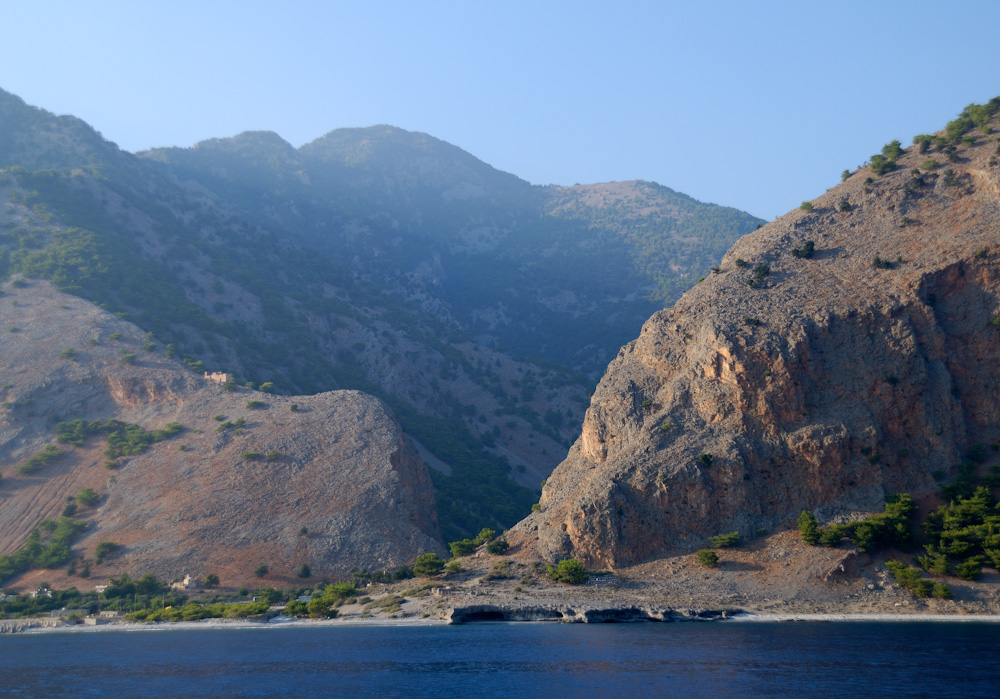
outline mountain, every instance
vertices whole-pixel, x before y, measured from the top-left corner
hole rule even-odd
[[[267,580],[293,583],[304,564],[317,576],[345,575],[354,570],[392,568],[411,562],[416,551],[442,552],[431,481],[423,462],[386,406],[374,397],[355,391],[337,391],[308,396],[279,396],[236,387],[193,374],[135,326],[79,298],[56,291],[48,282],[5,284],[0,302],[5,336],[0,352],[4,381],[0,411],[0,550],[7,554],[51,545],[61,515],[84,526],[60,554],[58,547],[47,553],[53,561],[11,582],[25,587],[64,578],[62,588],[79,583],[65,567],[101,578],[127,573],[135,577],[151,572],[169,580],[189,574],[200,579],[212,572],[231,585],[254,584],[258,567],[268,566]],[[120,547],[102,561],[101,542],[110,542]],[[11,572],[0,557],[0,575],[6,583]]]
[[[456,325],[482,345],[568,366],[596,377],[613,353],[664,300],[674,298],[708,270],[735,239],[763,222],[733,209],[703,204],[655,183],[631,182],[569,187],[538,187],[491,167],[466,152],[430,136],[387,126],[337,130],[296,150],[274,134],[257,132],[203,142],[190,149],[157,149],[140,155],[161,164],[181,184],[202,186],[258,222],[348,265],[355,275],[414,304],[444,322]]]
[[[893,143],[820,197],[737,241],[716,270],[671,307],[655,313],[610,364],[588,407],[580,436],[542,490],[541,509],[516,527],[521,548],[551,560],[573,555],[591,564],[617,568],[705,546],[709,537],[737,530],[744,540],[791,525],[807,509],[823,524],[880,512],[894,493],[908,493],[932,509],[941,483],[957,489],[997,471],[1000,440],[1000,387],[995,370],[1000,362],[1000,154],[995,138],[1000,99],[968,109],[941,134],[920,136],[909,149]]]
[[[122,151],[78,119],[46,113],[0,90],[0,277],[41,278],[136,323],[199,375],[205,369],[231,373],[240,384],[273,384],[277,393],[296,396],[350,388],[374,394],[388,405],[432,469],[442,535],[448,540],[514,524],[537,499],[538,485],[565,454],[587,403],[589,377],[657,305],[645,298],[660,282],[635,266],[636,240],[677,239],[678,254],[655,273],[682,285],[715,260],[696,243],[703,209],[732,222],[715,235],[732,240],[757,221],[722,207],[706,207],[648,182],[613,185],[615,196],[584,196],[585,188],[534,187],[434,138],[387,127],[338,131],[296,150],[273,134],[260,132],[206,142],[192,149],[169,149],[134,155]],[[725,249],[703,230],[709,251]]]

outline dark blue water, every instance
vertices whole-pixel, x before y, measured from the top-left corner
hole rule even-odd
[[[417,627],[238,629],[0,635],[0,697],[114,696],[257,697],[374,696],[385,697],[571,697],[702,696],[932,696],[997,697],[1000,693],[1000,625],[969,623],[728,623],[600,625],[496,624],[449,627]]]

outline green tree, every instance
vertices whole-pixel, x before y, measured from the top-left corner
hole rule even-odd
[[[440,574],[444,568],[444,563],[436,553],[426,553],[417,557],[416,561],[413,567],[413,572],[417,575],[423,577],[431,577]]]
[[[506,552],[509,547],[509,543],[503,538],[498,538],[486,544],[486,550],[487,552],[493,555],[501,555]]]
[[[893,162],[897,160],[904,154],[899,140],[894,140],[882,147],[882,155]]]
[[[214,587],[219,585],[220,581],[219,576],[213,573],[208,573],[205,577],[203,582],[206,587]]]
[[[476,544],[470,538],[452,542],[448,545],[453,559],[470,555],[475,552]]]
[[[819,542],[820,536],[819,534],[818,523],[814,515],[809,510],[804,510],[798,518],[798,526],[803,542],[810,545],[815,545]]]
[[[120,548],[120,544],[110,541],[102,541],[97,544],[95,551],[95,558],[97,563],[101,563],[106,557]]]
[[[82,506],[91,507],[97,504],[100,500],[100,495],[90,487],[85,487],[79,491],[75,497],[76,501]]]
[[[709,539],[710,546],[714,548],[726,548],[739,546],[741,542],[741,537],[738,531],[731,532],[711,537]]]
[[[935,598],[944,599],[952,599],[952,593],[950,589],[946,584],[940,583],[935,583],[932,589],[932,593]]]
[[[495,530],[488,528],[483,528],[475,538],[473,542],[477,547],[485,543],[492,541],[496,536]]]
[[[703,549],[696,552],[696,557],[699,563],[707,567],[714,567],[718,565],[719,559],[718,555],[713,549]]]
[[[983,556],[977,555],[968,558],[955,566],[956,575],[961,578],[967,580],[974,580],[978,578],[981,573],[985,560]]]
[[[574,558],[561,560],[555,567],[548,565],[548,576],[550,580],[574,585],[583,583],[587,578],[588,574],[586,569],[580,561]]]
[[[285,609],[282,614],[292,617],[302,617],[308,615],[308,608],[307,603],[297,600],[291,600],[286,605]]]
[[[307,609],[310,617],[315,618],[334,618],[339,614],[338,609],[334,608],[334,603],[331,599],[324,595],[324,596],[314,598],[307,603]]]

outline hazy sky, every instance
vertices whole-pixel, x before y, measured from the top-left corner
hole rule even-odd
[[[297,147],[337,128],[385,123],[430,134],[463,148],[488,163],[537,184],[565,184],[634,179],[653,180],[704,201],[730,205],[770,220],[818,195],[894,137],[908,145],[915,134],[939,129],[966,105],[1000,95],[1000,2],[807,2],[543,2],[218,2],[61,2],[0,0],[0,87],[50,111],[79,116],[126,150],[194,143],[251,129],[273,130]]]

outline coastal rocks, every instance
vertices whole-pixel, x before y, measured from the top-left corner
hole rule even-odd
[[[487,622],[540,621],[553,621],[565,623],[622,623],[645,622],[712,621],[726,618],[743,613],[739,610],[678,610],[629,606],[625,607],[593,608],[578,609],[565,606],[527,606],[521,607],[509,605],[471,605],[452,609],[443,617],[451,624],[462,624]]]
[[[0,619],[0,634],[11,633],[19,633],[30,629],[45,628],[56,628],[64,625],[63,621],[59,619],[49,619],[42,618],[38,619]]]
[[[1000,169],[990,161],[995,145],[980,138],[952,166],[955,181],[974,173],[967,187],[936,187],[937,173],[911,174],[924,160],[912,147],[900,158],[898,170],[868,182],[867,167],[815,200],[811,212],[796,210],[738,241],[718,269],[673,306],[650,317],[638,338],[621,349],[594,394],[578,441],[544,486],[539,511],[520,523],[509,536],[513,549],[553,560],[575,555],[589,565],[617,568],[705,546],[710,536],[737,529],[745,538],[791,525],[803,509],[813,510],[821,521],[880,510],[888,493],[933,491],[937,478],[952,474],[975,446],[1000,442],[1000,386],[995,369],[1000,360]],[[795,253],[812,240],[809,257]]]

